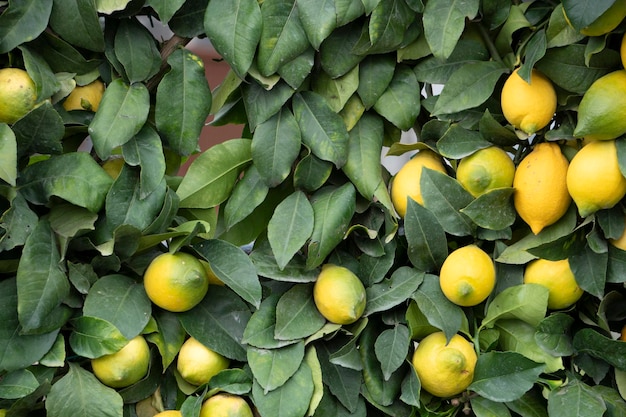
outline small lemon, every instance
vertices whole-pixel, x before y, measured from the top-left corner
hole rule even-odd
[[[108,386],[115,388],[121,388],[129,386],[139,381],[147,374],[150,360],[150,353],[148,344],[142,335],[138,335],[127,343],[122,349],[117,352],[99,357],[91,360],[92,370],[95,376],[103,383]]]
[[[180,411],[176,410],[168,410],[159,413],[153,416],[154,417],[182,417],[182,413]]]
[[[209,284],[207,275],[203,265],[198,259],[188,253],[178,252],[176,253],[165,253],[158,256],[150,263],[144,274],[144,286],[148,296],[153,303],[166,310],[173,312],[181,312],[189,310],[198,304],[207,293]]]
[[[5,68],[0,70],[0,123],[12,124],[32,110],[35,106],[37,102],[37,98],[36,87],[34,82],[26,71],[18,68]]]
[[[548,308],[553,309],[563,309],[568,307],[575,303],[583,295],[583,290],[579,287],[571,270],[568,259],[553,261],[542,259],[537,259],[532,261],[526,266],[523,277],[523,283],[533,283],[542,285],[549,289]]]
[[[601,209],[611,208],[621,200],[626,193],[626,180],[620,170],[617,155],[616,145],[614,140],[606,141],[593,141],[583,147],[573,158],[570,163],[566,178],[568,191],[577,206],[581,217],[585,217]]]
[[[457,179],[463,186],[466,190],[476,197],[496,188],[507,187],[511,187],[515,172],[515,166],[511,158],[505,151],[498,147],[492,146],[477,151],[461,160],[457,169]]]
[[[340,324],[351,324],[360,318],[364,311],[366,303],[366,294],[365,289],[360,279],[347,268],[330,264],[325,264],[320,272],[314,285],[314,301],[319,312],[328,320],[333,323]]]
[[[516,211],[529,226],[534,234],[538,234],[545,227],[554,223],[564,215],[572,201],[567,189],[566,178],[569,163],[556,143],[550,142],[543,142],[536,145],[532,151],[521,161],[516,170],[513,183],[515,189],[513,200]]]
[[[617,70],[605,75],[594,81],[583,96],[578,107],[578,119],[573,134],[577,137],[582,137],[589,140],[608,140],[616,138],[626,132],[626,70]]]
[[[254,417],[251,409],[247,402],[242,397],[230,394],[221,393],[215,395],[204,401],[201,408],[199,417]]]
[[[411,198],[419,204],[423,204],[420,182],[423,168],[427,168],[446,173],[441,157],[431,150],[425,149],[420,151],[411,159],[401,167],[394,177],[391,187],[391,196],[394,207],[401,217],[405,216],[407,208],[407,198]]]
[[[536,132],[549,124],[556,110],[557,102],[556,92],[550,80],[536,69],[531,70],[530,84],[520,77],[518,73],[519,67],[508,77],[503,86],[501,94],[501,105],[503,113],[506,119],[510,124],[528,134],[532,134]]]
[[[494,288],[496,275],[494,264],[490,256],[476,245],[469,245],[457,249],[450,253],[444,261],[440,271],[440,286],[445,296],[452,302],[460,306],[473,306],[479,304],[487,298]]]
[[[64,109],[68,111],[75,110],[86,110],[96,112],[98,108],[105,90],[105,84],[100,80],[98,79],[84,86],[76,86],[64,101],[63,104]]]
[[[421,383],[421,387],[433,395],[440,397],[450,397],[461,393],[472,383],[477,359],[477,355],[472,344],[459,334],[454,335],[448,343],[444,332],[436,332],[429,335],[420,341],[412,357],[412,363]]]
[[[221,371],[228,368],[230,363],[229,359],[208,348],[193,337],[189,337],[183,344],[179,352],[177,362],[177,369],[183,379],[193,385],[199,386],[209,382],[212,377]]]

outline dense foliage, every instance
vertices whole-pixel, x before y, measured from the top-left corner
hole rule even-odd
[[[513,188],[502,188],[474,199],[454,178],[458,160],[492,144],[511,152],[516,164],[540,141],[557,141],[571,157],[581,144],[572,134],[581,97],[598,77],[622,68],[619,51],[624,25],[602,36],[584,36],[578,31],[593,22],[616,0],[511,1],[505,0],[0,0],[0,67],[25,68],[35,82],[40,104],[14,124],[0,124],[0,403],[10,416],[152,416],[156,410],[182,408],[184,417],[197,416],[202,399],[219,391],[243,395],[262,417],[377,415],[404,416],[626,416],[626,343],[616,340],[625,322],[626,252],[606,243],[624,230],[623,205],[579,218],[574,203],[559,221],[535,236],[512,208]],[[416,342],[437,329],[451,337],[458,332],[474,343],[478,354],[475,378],[468,391],[457,398],[443,400],[424,391],[409,359]],[[212,285],[203,301],[189,312],[172,313],[151,305],[142,285],[142,273],[157,253],[184,251],[206,260],[225,286]],[[503,82],[516,66],[527,79],[533,67],[543,72],[557,88],[558,108],[550,126],[529,137],[514,130],[503,118],[499,102]],[[448,301],[438,285],[439,268],[451,250],[474,242],[493,257],[497,273],[496,288],[487,300],[474,307],[461,307]],[[323,263],[343,265],[359,276],[368,293],[364,316],[354,324],[340,326],[326,321],[312,302],[312,286]],[[428,147],[446,159],[448,175],[426,170],[421,180],[424,206],[411,201],[404,220],[397,216],[388,193],[392,177],[381,164],[381,154],[400,155]],[[89,359],[114,352],[140,333],[145,335],[153,352],[149,374],[131,387],[116,390],[100,383],[91,372]],[[522,285],[523,266],[536,257],[569,260],[584,295],[573,308],[556,311],[547,309],[547,292],[542,287]],[[199,388],[184,383],[175,372],[176,354],[188,334],[230,359],[230,367]],[[210,92],[201,60],[183,46],[193,37],[207,37],[233,70],[216,90]],[[245,124],[244,134],[201,152],[183,177],[177,173],[185,158],[198,151],[198,137],[209,113],[217,124]],[[97,112],[62,109],[63,98],[75,87],[98,78],[108,86]],[[121,156],[126,162],[115,180],[101,167],[107,160]],[[157,38],[149,29],[159,20],[176,34],[168,40]],[[621,170],[626,173],[625,140],[617,139]],[[401,133],[414,129],[418,143],[400,143]]]

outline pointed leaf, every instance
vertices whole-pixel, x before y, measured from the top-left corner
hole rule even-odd
[[[296,0],[297,7],[299,12],[299,17],[304,30],[311,45],[317,50],[324,39],[330,35],[337,25],[337,16],[335,8],[335,1],[329,0],[324,0],[320,2],[311,2],[304,0]]]
[[[124,68],[128,80],[131,85],[138,82],[146,81],[158,72],[161,62],[161,58],[154,38],[145,26],[144,26],[135,19],[125,19],[120,21],[119,25],[115,33],[114,44],[115,55]]]
[[[496,402],[484,397],[477,396],[470,399],[472,410],[476,415],[478,417],[510,417],[511,415],[509,410],[505,404],[498,402]]]
[[[161,185],[166,169],[166,163],[163,151],[161,139],[157,133],[148,125],[144,125],[137,135],[123,145],[122,152],[125,162],[132,166],[140,166],[140,170],[139,195],[140,199],[144,199]]]
[[[374,109],[382,116],[401,130],[409,130],[413,125],[420,111],[420,86],[413,70],[407,66],[403,65],[396,66],[394,75],[387,88],[378,99],[374,105]]]
[[[282,270],[292,258],[305,244],[313,232],[313,226],[314,214],[313,209],[306,195],[300,191],[296,191],[280,203],[276,208],[268,225],[268,239],[271,246],[278,265]]]
[[[22,53],[25,68],[35,83],[38,99],[45,99],[52,96],[61,90],[62,86],[62,82],[57,77],[50,67],[50,66],[41,53],[34,48],[27,46],[30,44],[24,44],[19,46],[19,49]]]
[[[324,97],[334,112],[340,112],[346,105],[349,100],[357,90],[359,82],[359,69],[356,65],[352,70],[341,76],[336,78],[332,78],[324,72],[320,72],[313,80],[312,86],[312,90]]]
[[[452,159],[460,159],[471,154],[480,149],[489,147],[492,144],[485,140],[480,132],[467,129],[458,124],[453,124],[447,129],[445,133],[437,142],[437,151],[443,156]]]
[[[69,343],[74,353],[81,356],[92,359],[117,352],[129,342],[113,324],[103,319],[83,315],[72,320],[73,330],[69,338]]]
[[[23,117],[13,124],[12,128],[17,140],[18,150],[18,156],[20,159],[27,155],[34,153],[53,154],[60,154],[63,150],[62,140],[65,132],[64,131],[63,120],[57,112],[49,102],[45,102],[32,110]]]
[[[583,251],[570,256],[569,260],[572,271],[576,279],[577,283],[583,290],[600,299],[604,296],[608,259],[608,252],[600,253],[595,253],[587,244]]]
[[[610,0],[602,0],[592,1],[588,0],[582,1],[568,0],[564,0],[563,3],[564,10],[573,27],[578,30],[580,30],[588,26],[600,17],[614,2]]]
[[[294,93],[294,89],[283,81],[279,81],[272,89],[268,91],[258,83],[254,82],[242,86],[242,95],[250,128],[252,132],[262,123],[268,120],[283,109],[287,101],[291,98]]]
[[[160,310],[154,309],[153,314],[158,330],[159,331],[146,335],[147,340],[155,344],[159,351],[164,370],[173,362],[177,355],[186,338],[186,333],[178,319],[177,314],[164,310]]]
[[[324,71],[333,78],[339,77],[345,74],[357,65],[365,56],[354,51],[360,39],[362,28],[362,22],[357,21],[338,28],[331,33],[322,43],[320,47],[320,59],[321,65]]]
[[[359,65],[359,82],[357,92],[362,101],[363,105],[368,109],[373,106],[388,87],[394,76],[396,63],[392,55],[368,55]]]
[[[412,297],[420,307],[421,312],[425,315],[429,323],[433,326],[441,330],[445,333],[448,340],[461,328],[464,316],[462,309],[448,300],[443,293],[439,284],[439,279],[436,275],[426,274],[422,283]]]
[[[3,213],[0,219],[0,228],[3,229],[3,234],[0,238],[0,251],[8,251],[18,246],[22,246],[38,222],[39,218],[35,212],[31,210],[27,202],[21,194],[16,194],[11,201],[11,207]]]
[[[626,372],[626,357],[625,353],[626,349],[621,340],[615,340],[607,337],[590,328],[579,330],[574,336],[573,345],[577,352],[586,353],[594,357],[604,361],[621,370]]]
[[[444,60],[449,57],[462,33],[465,26],[465,18],[473,19],[476,15],[479,7],[479,0],[464,1],[462,0],[430,0],[426,5],[424,11],[424,34],[434,56]]]
[[[155,112],[156,125],[158,130],[171,148],[180,155],[189,155],[195,151],[198,146],[198,141],[211,107],[211,93],[206,76],[204,64],[201,58],[186,49],[182,48],[172,53],[166,60],[172,69],[164,76],[157,89]]]
[[[314,302],[312,289],[312,285],[301,284],[294,286],[283,294],[277,304],[276,309],[276,321],[274,333],[275,338],[281,340],[295,340],[307,337],[321,329],[327,320],[319,313]]]
[[[537,331],[534,338],[538,345],[547,352],[555,356],[571,356],[574,352],[573,346],[570,333],[570,329],[574,321],[573,317],[565,313],[553,313],[542,320],[537,327]]]
[[[9,126],[4,123],[0,123],[0,179],[8,183],[12,186],[16,186],[17,170],[17,144],[15,135]]]
[[[37,38],[45,29],[48,23],[53,4],[53,0],[12,0],[7,8],[0,16],[0,54],[5,54],[21,44]]]
[[[89,132],[92,138],[95,151],[102,160],[107,159],[114,148],[128,142],[133,136],[137,134],[147,119],[149,108],[149,93],[144,84],[140,83],[129,85],[120,79],[116,79],[107,86],[98,110],[89,126]]]
[[[214,0],[209,2],[204,17],[204,28],[207,35],[218,52],[230,65],[240,78],[244,78],[253,61],[261,35],[262,25],[262,17],[259,3],[255,0]]]
[[[312,92],[303,92],[295,95],[293,101],[294,114],[300,128],[302,136],[302,142],[312,150],[313,154],[323,160],[333,162],[338,169],[346,163],[348,156],[348,146],[349,136],[346,127],[338,113],[333,112],[322,96]]]
[[[231,195],[224,206],[224,218],[226,223],[226,227],[229,228],[241,221],[251,214],[255,209],[264,202],[269,192],[269,188],[263,180],[260,175],[256,165],[252,165],[246,170],[244,175],[236,184]]]
[[[247,139],[232,139],[211,147],[198,156],[192,163],[177,189],[177,193],[180,199],[180,206],[186,208],[210,208],[218,205],[227,199],[241,171],[251,160],[251,141]]]
[[[162,23],[167,24],[168,22],[181,7],[185,2],[185,0],[148,0],[147,3],[155,10],[159,17],[159,19]]]
[[[376,312],[388,310],[406,301],[412,296],[424,279],[424,273],[415,269],[406,266],[402,266],[395,270],[392,274],[390,278],[386,279],[379,283],[366,288],[367,301],[364,314],[368,315]]]
[[[252,315],[249,320],[244,332],[242,342],[248,345],[259,348],[272,349],[288,345],[292,341],[281,341],[274,338],[276,321],[276,307],[282,293],[272,293],[262,301],[258,309]]]
[[[260,414],[275,417],[304,416],[308,409],[314,390],[312,373],[310,367],[303,361],[295,374],[284,384],[275,390],[265,393],[256,380],[253,385],[252,392],[252,398]]]
[[[360,391],[362,383],[362,372],[334,364],[330,360],[329,344],[324,343],[317,346],[318,353],[322,370],[323,383],[328,387],[333,396],[337,398],[342,405],[351,412],[355,412],[359,406]]]
[[[514,188],[498,188],[490,191],[481,195],[467,206],[459,211],[468,216],[474,223],[483,228],[491,230],[501,230],[513,224],[516,218],[516,213],[511,200],[511,196],[514,192]]]
[[[56,33],[70,43],[76,46],[88,49],[92,51],[100,52],[104,50],[104,41],[103,32],[99,23],[95,0],[81,1],[76,0],[66,1],[54,0],[50,18],[50,25]],[[68,16],[73,16],[73,19],[68,19]]]
[[[568,378],[568,383],[551,392],[548,398],[548,405],[547,410],[550,417],[563,417],[576,415],[590,417],[599,417],[603,416],[607,408],[605,403],[600,395],[593,391],[588,385],[576,378]]]
[[[431,211],[430,211],[409,197],[404,221],[405,231],[408,247],[407,253],[410,261],[417,269],[427,272],[434,272],[440,268],[448,254],[447,240],[445,232]]]
[[[391,376],[404,362],[408,353],[410,342],[410,336],[408,327],[401,325],[397,325],[393,328],[384,330],[376,339],[375,346],[375,351],[377,359],[381,363],[381,367],[385,380],[389,380]]]
[[[548,292],[546,288],[537,284],[524,284],[507,288],[498,294],[489,304],[486,315],[482,322],[481,326],[486,328],[491,327],[499,319],[509,319],[513,318],[521,320],[533,326],[537,326],[542,321],[546,314]]]
[[[304,342],[300,342],[284,347],[273,349],[261,349],[252,347],[247,349],[247,358],[255,380],[263,389],[265,394],[283,385],[299,368],[304,358]]]
[[[408,28],[415,18],[416,14],[412,12],[405,0],[395,0],[391,1],[379,1],[371,14],[368,29],[369,40],[368,45],[367,52],[371,54],[376,53],[395,52],[403,43]]]

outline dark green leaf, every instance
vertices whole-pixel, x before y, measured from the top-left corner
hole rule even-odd
[[[338,399],[341,404],[351,412],[354,412],[359,406],[360,390],[362,383],[362,378],[361,373],[362,372],[335,364],[330,361],[330,344],[320,344],[317,349],[322,370],[323,381],[333,395]]]
[[[588,246],[586,246],[580,253],[572,254],[569,259],[570,266],[580,288],[594,296],[601,299],[604,294],[604,289],[606,281],[608,258],[608,253],[596,253]]]
[[[254,209],[263,203],[270,189],[263,180],[260,175],[256,165],[251,165],[245,172],[244,176],[238,181],[234,187],[231,195],[224,206],[224,219],[226,223],[226,227],[229,228],[245,218],[252,213]]]
[[[247,349],[247,358],[254,377],[254,381],[262,387],[265,395],[269,392],[284,385],[287,381],[300,367],[303,361],[304,355],[304,342],[301,341],[297,343],[283,347],[272,349],[263,349],[251,347]]]
[[[621,370],[626,370],[626,344],[619,340],[615,340],[607,337],[590,328],[586,328],[577,332],[574,336],[573,341],[573,345],[577,352],[582,353],[586,353],[594,357],[604,361]]]
[[[285,82],[279,81],[272,89],[268,91],[259,84],[255,82],[247,84],[242,87],[242,94],[250,128],[253,131],[262,123],[266,121],[282,110],[284,105],[291,97],[295,91]]]
[[[39,219],[35,212],[31,210],[23,196],[17,193],[11,202],[11,207],[4,212],[0,218],[0,229],[4,231],[0,238],[0,251],[8,251],[18,246],[23,246],[30,234],[36,226]]]
[[[209,0],[186,0],[170,20],[168,24],[169,28],[179,36],[191,39],[205,35],[205,15]],[[139,6],[143,3],[139,2]]]
[[[168,22],[181,7],[185,2],[185,0],[148,0],[147,3],[158,13],[159,19],[162,23],[167,24]]]
[[[396,66],[394,76],[386,89],[378,99],[374,105],[374,109],[382,116],[401,130],[409,130],[413,125],[420,111],[420,87],[414,72],[408,66],[402,65]]]
[[[392,1],[380,1],[371,13],[369,20],[367,42],[365,42],[365,48],[357,46],[357,50],[369,54],[392,52],[402,45],[407,29],[414,20],[416,15],[412,13],[405,0],[394,0]]]
[[[359,65],[359,80],[357,92],[363,103],[366,109],[371,108],[377,101],[389,85],[394,75],[396,63],[392,54],[384,55],[368,55]]]
[[[17,173],[17,143],[15,135],[11,128],[7,124],[3,123],[0,126],[0,179],[8,183],[14,187],[16,183]]]
[[[276,322],[274,334],[275,338],[281,340],[295,340],[310,336],[322,328],[326,321],[317,309],[313,299],[312,285],[306,284],[293,285],[294,286],[282,295],[276,307]]]
[[[464,317],[463,310],[458,306],[450,302],[443,293],[439,284],[439,277],[431,274],[425,274],[423,282],[418,288],[412,297],[417,303],[421,311],[431,325],[441,330],[445,333],[448,340],[460,330]]]
[[[158,72],[161,62],[161,58],[154,39],[148,30],[135,19],[126,19],[121,20],[115,35],[114,45],[116,57],[123,66],[127,77],[130,84],[147,80]]]
[[[297,7],[299,12],[299,16],[304,30],[311,45],[317,50],[324,39],[330,35],[337,25],[337,19],[335,2],[330,0],[326,0],[314,3],[301,0],[296,0]]]
[[[442,156],[452,159],[460,159],[473,153],[478,150],[491,146],[491,143],[487,141],[483,138],[482,134],[476,131],[467,129],[458,124],[454,124],[449,127],[441,138],[437,142],[437,149]]]
[[[464,208],[459,211],[468,216],[474,223],[483,228],[493,230],[501,230],[509,226],[513,225],[516,219],[516,213],[511,200],[515,188],[499,188],[490,191],[481,195]]]
[[[496,402],[489,399],[483,397],[477,396],[470,399],[472,410],[476,415],[478,417],[510,417],[511,415],[506,405],[500,402]]]
[[[28,47],[36,50],[45,60],[51,68],[53,72],[69,72],[79,74],[86,74],[96,69],[101,62],[101,59],[87,59],[74,47],[62,39],[53,35],[52,33],[44,32],[40,37],[28,43]]]
[[[441,59],[445,59],[449,57],[454,49],[458,40],[463,32],[466,18],[472,19],[476,16],[479,6],[479,0],[466,1],[458,0],[432,0],[427,2],[424,11],[424,32],[433,55]]]
[[[5,54],[21,44],[36,38],[45,30],[52,10],[53,0],[12,0],[7,8],[0,16],[0,54]]]
[[[281,341],[274,338],[276,321],[276,307],[282,293],[272,293],[263,300],[257,310],[252,314],[243,334],[242,343],[259,348],[272,349],[288,345],[292,341]]]
[[[555,313],[548,316],[540,322],[535,335],[535,341],[546,351],[555,356],[571,356],[574,352],[570,331],[572,325],[574,320],[570,315],[563,313]]]
[[[60,154],[63,150],[62,140],[65,132],[62,119],[57,112],[49,102],[45,102],[28,113],[13,124],[13,129],[17,142],[18,158],[23,158],[28,155],[33,153],[52,154]]]
[[[147,197],[161,185],[165,174],[166,166],[161,140],[157,133],[149,125],[144,125],[137,135],[123,145],[122,152],[126,163],[132,166],[140,166],[139,197],[142,199]]]
[[[327,103],[334,112],[341,112],[357,90],[359,82],[359,67],[355,67],[345,74],[336,78],[332,78],[324,72],[320,72],[313,80],[312,85],[312,90],[325,98]]]
[[[336,29],[323,41],[320,47],[320,60],[322,68],[331,78],[335,78],[344,75],[360,62],[364,56],[353,51],[358,42],[360,37],[362,22],[355,22]]]
[[[301,159],[298,163],[294,171],[294,185],[296,188],[300,188],[306,191],[314,191],[320,188],[328,179],[332,171],[333,165],[332,163],[321,159],[312,154],[309,154]]]
[[[40,52],[25,45],[21,45],[19,48],[22,53],[26,70],[35,83],[38,100],[45,100],[61,90],[61,84]]]
[[[313,393],[313,380],[311,368],[304,361],[296,372],[285,384],[270,392],[264,393],[263,389],[256,380],[253,385],[252,392],[252,397],[258,409],[260,414],[264,415],[277,417],[304,416],[308,409]]]
[[[157,332],[146,335],[147,340],[155,344],[159,351],[163,368],[166,369],[173,362],[177,355],[186,338],[186,333],[178,319],[177,314],[161,309],[154,309],[153,315],[157,328]]]
[[[392,329],[387,329],[381,332],[377,338],[374,346],[377,359],[381,363],[381,367],[383,374],[385,380],[389,380],[391,376],[404,362],[408,354],[410,342],[410,336],[408,328],[404,325],[395,325]]]
[[[427,209],[412,199],[408,199],[407,211],[405,217],[405,231],[408,247],[407,253],[412,264],[419,270],[427,272],[432,272],[438,270],[447,256],[448,252],[446,235],[444,230],[439,223],[434,215]]]
[[[295,89],[299,88],[311,72],[314,64],[315,54],[315,50],[310,47],[297,57],[279,68],[278,75],[291,87]]]
[[[392,274],[390,278],[386,279],[379,283],[366,288],[367,300],[366,308],[364,314],[368,315],[376,312],[388,310],[406,301],[413,295],[424,279],[424,273],[415,269],[406,266],[402,266],[395,270]]]
[[[530,83],[531,75],[531,71],[537,61],[545,55],[547,46],[547,42],[545,30],[540,30],[535,32],[526,45],[525,50],[525,58],[523,63],[518,72],[519,76],[528,83]]]
[[[489,110],[486,110],[479,122],[479,130],[481,134],[485,139],[493,144],[500,146],[508,146],[517,144],[519,140],[514,132],[501,125],[494,117]]]
[[[580,30],[588,26],[596,20],[610,7],[616,2],[613,0],[598,0],[594,1],[588,0],[563,0],[563,6],[564,10],[570,22],[575,29]]]
[[[98,18],[95,0],[80,1],[76,0],[67,1],[53,0],[53,5],[50,17],[50,25],[54,31],[67,41],[76,46],[99,52],[104,51],[104,40],[103,33]]]
[[[38,388],[39,384],[33,373],[25,369],[21,369],[4,374],[2,380],[0,380],[0,398],[9,399],[16,399],[24,397],[34,392]]]

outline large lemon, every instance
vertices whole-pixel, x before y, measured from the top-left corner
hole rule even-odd
[[[575,303],[583,295],[583,290],[578,286],[567,259],[555,261],[543,259],[537,259],[530,262],[526,267],[524,273],[523,280],[525,284],[530,283],[539,284],[549,289],[548,308],[553,309],[563,309],[568,307]]]
[[[431,150],[425,149],[420,151],[404,165],[400,169],[396,174],[391,185],[391,196],[394,207],[401,217],[405,217],[407,206],[407,198],[411,198],[419,204],[423,204],[420,182],[423,168],[427,168],[445,173],[446,171],[442,161],[441,157]]]
[[[208,348],[193,337],[185,341],[179,352],[177,360],[177,369],[183,379],[193,385],[199,386],[209,382],[211,378],[222,370],[227,369],[230,363],[229,359]]]
[[[92,370],[95,376],[103,383],[108,386],[115,388],[121,388],[129,386],[141,380],[147,373],[149,367],[150,357],[149,347],[143,336],[139,335],[132,339],[120,350],[114,353],[102,356],[91,360]]]
[[[348,269],[344,267],[331,264],[325,264],[320,272],[314,285],[314,301],[318,310],[328,321],[338,324],[351,324],[360,318],[364,311],[366,303],[366,294],[365,289],[360,279]]]
[[[577,206],[580,217],[585,217],[601,209],[611,208],[621,200],[626,193],[626,180],[620,170],[617,155],[616,145],[614,140],[606,141],[592,141],[579,150],[570,163],[566,178],[568,191]]]
[[[506,119],[510,124],[528,134],[532,134],[536,132],[549,124],[556,110],[557,102],[556,92],[550,80],[540,72],[534,69],[531,72],[530,84],[518,75],[519,67],[508,77],[503,86],[501,93],[501,105],[503,113]]]
[[[584,138],[588,140],[608,140],[616,138],[626,132],[626,70],[617,70],[601,77],[593,82],[582,98],[578,108],[578,117],[577,124],[573,132],[574,136]]]
[[[492,146],[477,151],[461,160],[457,169],[457,179],[463,186],[466,190],[476,197],[496,188],[507,187],[511,187],[515,172],[515,166],[510,156],[505,151],[498,147]]]
[[[96,80],[84,86],[76,86],[64,101],[63,104],[64,109],[68,111],[75,110],[86,110],[94,112],[98,110],[100,102],[104,93],[105,89],[104,83],[100,80]]]
[[[202,405],[199,417],[253,417],[252,411],[249,405],[242,397],[229,394],[221,393],[213,396],[206,400]]]
[[[5,68],[0,70],[0,123],[12,124],[25,115],[34,108],[37,102],[37,96],[35,83],[31,78],[26,71],[18,68]]]
[[[187,253],[178,252],[176,253],[165,253],[158,256],[150,263],[144,274],[144,285],[147,295],[154,304],[166,310],[173,312],[181,312],[189,310],[198,304],[204,297],[208,290],[209,283],[205,268],[197,258]]]
[[[513,183],[515,190],[513,197],[515,209],[520,216],[530,227],[533,233],[537,234],[545,227],[554,223],[564,215],[572,201],[568,192],[566,178],[569,163],[556,143],[550,142],[543,142],[536,145],[532,151],[521,161],[516,170]]]
[[[461,306],[473,306],[479,304],[487,298],[494,288],[496,276],[494,264],[490,256],[476,245],[468,245],[455,250],[445,259],[440,271],[440,284],[442,291],[447,298],[454,303]]]
[[[436,332],[429,335],[420,341],[412,357],[412,362],[421,383],[421,387],[433,395],[440,397],[450,397],[461,393],[472,383],[477,360],[477,356],[473,345],[460,335],[455,334],[448,343],[444,332]]]

